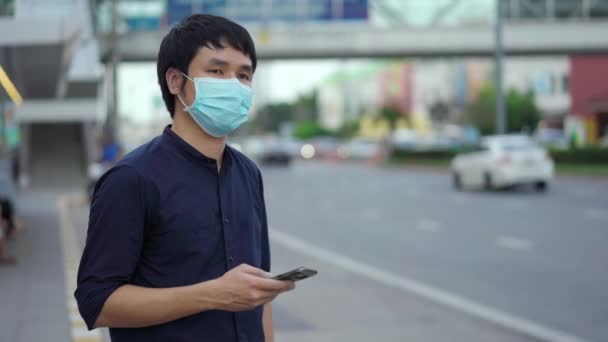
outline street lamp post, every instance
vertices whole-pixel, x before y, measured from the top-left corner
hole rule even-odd
[[[503,41],[503,24],[501,0],[496,0],[495,5],[496,5],[495,40],[495,67],[496,99],[496,130],[498,134],[504,134],[506,131],[506,114],[503,86],[503,64],[504,60]]]
[[[117,133],[119,116],[118,81],[118,66],[120,62],[120,58],[118,44],[118,35],[119,17],[117,0],[110,0],[111,12],[111,26],[110,37],[111,45],[109,66],[110,70],[111,88],[109,103],[108,114],[106,121],[106,132],[111,134],[114,139]]]

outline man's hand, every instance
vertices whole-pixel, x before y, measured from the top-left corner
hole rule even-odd
[[[244,311],[249,310],[272,301],[280,294],[295,288],[294,282],[288,281],[282,281],[270,279],[268,273],[260,269],[244,264],[241,265],[231,270],[218,279],[212,281],[214,289],[214,300],[216,303],[216,309],[227,311]]]

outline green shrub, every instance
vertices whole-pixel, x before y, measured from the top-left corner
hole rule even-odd
[[[447,160],[451,159],[456,155],[457,151],[435,150],[418,150],[420,151],[395,149],[392,153],[391,158],[396,161],[405,162],[412,162],[434,160]]]
[[[555,162],[559,164],[608,164],[608,148],[588,147],[583,148],[579,148],[567,150],[551,150],[550,153]]]
[[[588,164],[593,164],[598,165],[603,164],[608,165],[608,148],[588,147],[568,150],[551,150],[550,155],[557,164],[579,165]],[[418,161],[441,160],[448,160],[453,158],[456,154],[460,153],[467,152],[467,148],[463,148],[456,150],[409,150],[395,149],[390,158],[398,162],[410,162],[414,163]]]
[[[328,136],[332,135],[332,132],[320,126],[319,122],[311,121],[304,121],[296,124],[293,135],[297,138],[303,140],[312,138],[320,136]]]

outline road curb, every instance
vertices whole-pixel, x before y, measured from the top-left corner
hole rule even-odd
[[[102,338],[99,330],[88,330],[84,321],[80,315],[77,304],[73,295],[76,289],[77,278],[77,274],[81,253],[81,249],[78,242],[77,234],[70,217],[69,210],[82,202],[83,196],[75,194],[60,196],[57,202],[60,236],[64,264],[64,268],[66,289],[66,306],[69,317],[71,338],[71,342],[102,342]]]

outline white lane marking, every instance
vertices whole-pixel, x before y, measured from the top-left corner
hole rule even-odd
[[[75,312],[77,313],[71,312],[73,313],[69,313],[69,318],[70,322],[77,322],[82,321],[82,319],[79,313]]]
[[[529,251],[534,247],[534,243],[530,240],[522,239],[510,236],[499,236],[496,241],[496,244],[501,247],[515,250],[524,251]]]
[[[438,232],[440,229],[441,224],[437,221],[432,219],[422,219],[417,222],[417,223],[415,227],[419,230],[429,232]]]
[[[73,339],[76,342],[87,339],[99,341],[99,340],[101,336],[99,330],[95,330],[87,331],[89,330],[85,327],[78,327],[72,329]]]
[[[608,220],[608,210],[596,208],[586,208],[583,213],[585,218],[585,219],[592,220]]]
[[[67,306],[70,313],[74,312],[78,312],[78,307],[76,301],[73,299],[69,299],[67,302]]]
[[[329,250],[325,249],[286,233],[273,229],[269,233],[272,241],[300,254],[343,269],[357,275],[373,280],[386,286],[419,296],[431,301],[477,318],[543,341],[562,342],[586,342],[586,340],[556,329],[550,328],[482,304],[466,298],[434,287],[415,280],[392,273]]]

